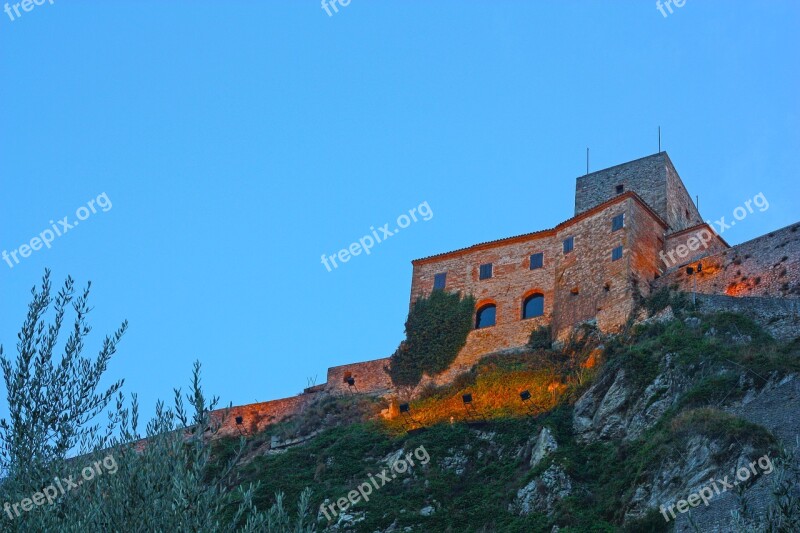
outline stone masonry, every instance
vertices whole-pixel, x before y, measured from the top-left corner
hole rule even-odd
[[[785,323],[796,322],[800,295],[800,222],[731,248],[702,218],[666,152],[659,153],[576,178],[575,215],[552,228],[487,242],[413,261],[410,304],[432,292],[437,277],[445,289],[475,296],[477,311],[494,305],[495,324],[473,329],[450,369],[437,376],[425,376],[423,383],[445,384],[489,353],[522,348],[534,329],[548,324],[559,338],[580,322],[594,321],[603,332],[615,332],[626,323],[639,296],[666,286],[703,295],[702,302],[708,309],[748,310],[772,319],[779,337]],[[295,397],[231,408],[223,427],[223,434],[248,434],[301,412],[313,400],[328,395],[355,394],[390,395],[396,392],[386,371],[392,360],[385,358],[329,368],[326,383],[310,388]],[[524,304],[531,295],[542,303],[542,313],[526,318],[523,314]],[[480,279],[481,265],[491,264],[491,276]],[[533,254],[542,254],[541,266],[531,259]],[[564,246],[570,239],[573,247]]]

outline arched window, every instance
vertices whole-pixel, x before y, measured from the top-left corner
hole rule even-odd
[[[487,304],[478,309],[476,316],[476,329],[484,328],[495,325],[496,317],[496,306],[493,304]]]
[[[544,295],[536,293],[529,296],[524,300],[523,305],[522,318],[525,319],[544,315]]]

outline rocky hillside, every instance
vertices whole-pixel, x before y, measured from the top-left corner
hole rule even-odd
[[[774,531],[798,531],[798,462],[792,455],[800,429],[800,338],[777,341],[766,330],[742,315],[688,313],[674,300],[671,307],[650,309],[651,316],[618,337],[603,337],[589,323],[578,329],[568,343],[489,356],[447,388],[429,388],[402,413],[397,409],[403,398],[378,399],[354,396],[323,399],[298,416],[248,438],[246,452],[235,465],[240,481],[258,481],[257,503],[267,507],[280,490],[293,502],[305,487],[311,488],[320,531],[387,532],[673,531],[761,531],[770,522]],[[231,438],[215,444],[220,466],[229,459],[236,444]],[[464,404],[463,394],[472,394],[471,404]],[[523,401],[519,393],[528,390],[531,397]]]

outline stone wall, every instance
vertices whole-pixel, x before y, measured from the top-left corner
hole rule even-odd
[[[292,397],[232,407],[226,417],[224,408],[211,413],[212,418],[222,423],[218,437],[226,437],[253,434],[264,430],[268,426],[282,421],[287,418],[300,413],[313,400],[317,398],[318,394],[303,394]]]
[[[657,254],[666,225],[634,192],[626,192],[551,229],[487,243],[414,261],[410,302],[433,291],[435,274],[446,274],[446,290],[475,296],[478,308],[490,303],[496,305],[496,325],[471,333],[455,364],[460,368],[468,368],[483,354],[524,344],[533,328],[550,323],[557,334],[580,322],[596,318],[602,331],[614,331],[624,324],[632,307],[634,284],[638,282],[645,294],[649,289],[649,282],[657,272]],[[544,295],[544,316],[522,319],[523,301],[534,292]],[[530,255],[543,252],[543,268],[530,270]],[[492,278],[479,280],[479,267],[487,262],[493,265]],[[621,214],[625,217],[624,227],[612,232],[612,218]],[[623,258],[612,262],[612,248],[623,247]],[[573,237],[574,249],[568,253],[563,252],[563,241]]]
[[[704,258],[698,262],[702,265],[702,271],[691,276],[687,274],[685,268],[679,268],[671,271],[654,282],[654,288],[677,286],[681,292],[692,292],[696,284],[697,293],[712,294],[725,294],[731,296],[759,296],[789,298],[800,298],[800,224],[794,224]],[[697,263],[689,265],[696,269]]]
[[[605,314],[614,314],[607,319],[615,324],[623,324],[627,319],[634,306],[635,295],[647,296],[650,291],[650,282],[660,274],[658,253],[663,245],[663,238],[666,227],[662,221],[654,217],[642,206],[632,201],[629,210],[631,214],[626,237],[625,249],[628,254],[628,262],[629,282],[631,286],[630,291],[620,291]]]
[[[390,358],[382,358],[369,361],[343,365],[329,368],[327,374],[327,383],[324,391],[329,394],[348,394],[356,391],[361,393],[380,394],[389,393],[392,389],[391,379],[384,369],[389,366]],[[352,390],[346,381],[351,377],[356,381]]]
[[[666,206],[667,210],[665,220],[669,226],[671,231],[680,231],[704,222],[695,204],[667,154],[664,152],[664,161],[665,165],[667,197]]]
[[[749,317],[767,329],[771,335],[777,339],[785,341],[793,339],[800,336],[800,299],[790,298],[740,297],[735,297],[724,295],[696,294],[697,310],[705,313],[728,312],[743,314]]]
[[[617,187],[621,185],[624,192],[630,191],[636,192],[668,225],[671,231],[679,231],[703,222],[703,220],[666,152],[661,152],[643,158],[581,176],[576,179],[575,213],[579,214],[618,195]]]
[[[660,255],[660,268],[662,272],[670,271],[707,256],[719,253],[730,247],[706,222],[668,235]]]
[[[624,192],[634,191],[666,221],[666,184],[665,161],[666,154],[662,152],[656,154],[587,174],[576,179],[575,208],[575,215],[579,214],[607,201],[619,194],[615,188],[619,185],[623,185]]]

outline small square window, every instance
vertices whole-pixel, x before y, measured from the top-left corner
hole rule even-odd
[[[616,186],[616,193],[619,194],[623,193],[624,191],[624,185],[620,184]]]
[[[543,268],[543,253],[535,253],[530,256],[530,268],[531,270]]]
[[[446,285],[446,273],[437,273],[434,277],[434,289],[444,289]]]
[[[624,226],[624,213],[623,213],[612,218],[612,232],[615,231],[622,229]]]
[[[484,279],[488,279],[492,277],[492,263],[487,263],[489,264],[484,264],[480,265],[479,274],[479,279],[483,280]]]
[[[574,248],[574,238],[575,237],[571,236],[569,237],[563,241],[563,250],[564,254],[572,252]]]
[[[623,246],[619,246],[612,249],[612,261],[615,261],[621,259],[623,255]]]

